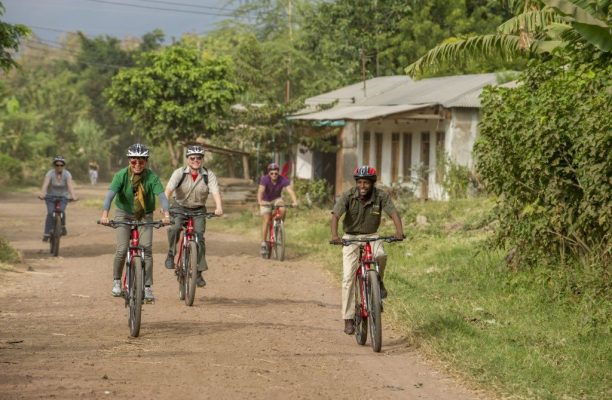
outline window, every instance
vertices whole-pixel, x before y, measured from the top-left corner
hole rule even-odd
[[[400,147],[400,137],[399,133],[392,133],[392,147],[391,152],[392,150],[391,175],[391,182],[397,182],[399,173],[399,169]]]
[[[362,165],[369,165],[370,155],[371,140],[371,136],[370,132],[365,131],[367,132],[364,132],[363,141],[363,149],[362,158],[363,162]]]
[[[403,155],[403,173],[404,181],[407,182],[411,180],[412,166],[412,133],[403,133],[403,147],[402,151]]]

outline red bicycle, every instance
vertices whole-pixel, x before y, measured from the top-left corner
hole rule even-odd
[[[133,338],[139,336],[141,322],[142,306],[144,302],[144,278],[145,274],[144,259],[144,247],[140,245],[139,239],[140,235],[138,228],[146,226],[152,226],[158,229],[166,225],[161,221],[142,222],[133,220],[127,221],[119,221],[109,220],[108,224],[105,225],[115,229],[122,225],[130,227],[130,237],[126,260],[126,266],[124,269],[122,279],[122,295],[125,300],[125,305],[128,309],[128,323],[130,330],[130,334]]]
[[[192,306],[195,298],[196,285],[197,281],[197,261],[200,257],[201,249],[201,244],[194,231],[194,225],[193,218],[199,216],[203,216],[208,219],[218,216],[216,214],[202,211],[190,212],[171,211],[172,216],[180,215],[185,217],[183,224],[183,228],[179,239],[180,245],[175,264],[175,272],[179,285],[179,299],[185,301],[186,306]]]
[[[383,311],[383,302],[381,297],[379,264],[373,257],[372,247],[371,243],[380,240],[390,243],[403,240],[398,239],[393,236],[386,236],[382,237],[374,237],[359,239],[344,239],[340,242],[329,242],[335,244],[346,246],[353,244],[358,244],[359,248],[359,265],[356,271],[355,288],[355,330],[356,340],[358,344],[363,345],[366,343],[368,332],[368,324],[370,329],[371,345],[374,352],[380,352],[382,345],[382,328],[381,315]]]
[[[52,255],[57,257],[59,253],[60,239],[62,235],[63,231],[62,221],[64,218],[64,213],[61,206],[62,202],[67,198],[63,196],[51,195],[47,195],[43,197],[42,196],[41,200],[49,200],[54,202],[54,208],[52,216],[53,217],[53,221],[49,235],[50,252]],[[68,201],[73,201],[72,199],[68,199]]]
[[[273,253],[275,258],[280,261],[283,261],[285,256],[285,248],[286,238],[283,218],[281,214],[281,208],[292,208],[292,205],[276,205],[272,204],[267,207],[270,207],[272,212],[272,217],[271,222],[268,226],[268,231],[266,237],[266,252],[262,253],[262,257],[266,259],[271,258]]]

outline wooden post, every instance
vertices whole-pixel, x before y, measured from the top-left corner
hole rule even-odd
[[[250,179],[249,167],[248,162],[248,157],[247,155],[243,155],[242,157],[243,169],[244,179]]]

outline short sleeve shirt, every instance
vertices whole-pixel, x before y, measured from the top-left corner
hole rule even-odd
[[[262,200],[270,202],[275,200],[281,197],[282,189],[290,185],[291,181],[283,176],[279,175],[276,183],[273,183],[269,175],[264,175],[260,180],[259,185],[264,186],[265,189],[263,193]]]
[[[50,169],[46,174],[46,175],[50,180],[49,186],[47,188],[47,192],[46,194],[54,196],[60,196],[67,197],[69,196],[68,185],[68,180],[72,178],[71,174],[68,170],[63,170],[59,179],[54,169]]]
[[[346,234],[373,234],[377,232],[381,222],[381,214],[383,210],[389,216],[396,212],[395,207],[389,195],[385,192],[374,187],[369,199],[365,201],[360,200],[357,188],[353,188],[343,193],[334,206],[332,213],[339,217],[346,213],[343,222],[343,229]]]
[[[129,167],[125,167],[115,174],[108,189],[116,193],[115,200],[116,207],[130,214],[133,214],[133,208],[134,198],[133,187],[130,178]],[[159,178],[154,172],[146,168],[143,172],[142,183],[144,187],[145,197],[145,213],[149,214],[155,211],[155,197],[165,190],[161,183]]]
[[[191,177],[191,169],[188,167],[176,169],[172,174],[165,188],[174,191],[174,198],[179,205],[189,208],[197,208],[205,206],[209,193],[219,193],[219,188],[218,181],[215,174],[211,171],[207,169],[200,169],[198,176],[194,181]],[[208,184],[206,184],[203,178],[204,175],[207,175]],[[182,179],[184,174],[190,175]]]

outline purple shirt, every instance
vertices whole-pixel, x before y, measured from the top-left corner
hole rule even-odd
[[[260,180],[259,184],[265,188],[262,198],[265,201],[272,201],[277,199],[281,197],[282,189],[290,185],[290,180],[280,175],[279,175],[275,185],[272,181],[269,175],[264,175]]]

